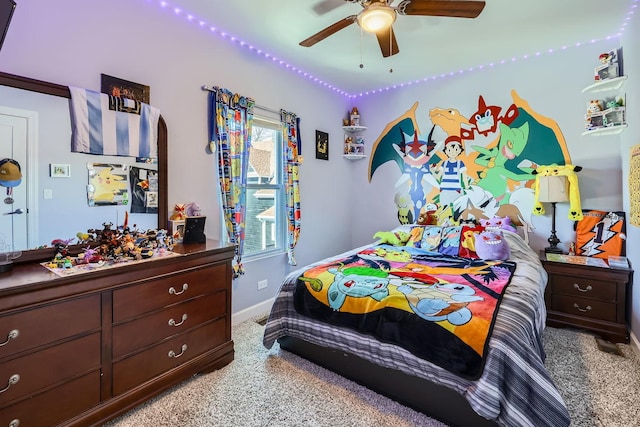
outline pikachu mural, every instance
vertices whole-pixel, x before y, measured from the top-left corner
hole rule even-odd
[[[513,102],[508,106],[492,105],[482,96],[478,97],[477,110],[467,116],[455,108],[432,108],[428,115],[430,122],[428,135],[422,135],[418,122],[418,101],[401,116],[387,124],[372,146],[368,172],[369,182],[379,166],[393,160],[402,174],[396,184],[395,200],[400,223],[413,223],[423,214],[435,211],[440,220],[446,219],[455,223],[462,221],[486,219],[496,216],[510,217],[515,224],[531,229],[531,217],[534,205],[534,191],[535,175],[531,173],[540,165],[563,165],[571,163],[565,140],[556,122],[532,110],[528,103],[513,90],[511,94]],[[444,140],[435,142],[433,136],[437,127],[446,135]]]

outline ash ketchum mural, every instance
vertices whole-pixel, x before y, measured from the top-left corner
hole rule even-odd
[[[508,216],[518,225],[530,228],[534,199],[535,176],[531,172],[541,165],[563,165],[571,163],[565,140],[556,122],[532,110],[527,102],[512,91],[512,103],[508,105],[493,105],[489,99],[479,95],[476,110],[467,116],[454,107],[430,109],[425,125],[426,133],[421,132],[419,124],[428,115],[418,112],[418,101],[402,115],[387,125],[372,146],[368,175],[369,181],[380,166],[391,161],[395,162],[401,175],[396,184],[395,202],[400,223],[415,223],[421,214],[435,211],[437,217],[459,221]]]

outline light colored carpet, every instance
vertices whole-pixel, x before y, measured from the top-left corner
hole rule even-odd
[[[105,425],[109,427],[175,426],[186,427],[222,426],[373,426],[405,427],[414,426],[437,427],[443,424],[397,403],[285,351],[280,350],[277,344],[269,352],[261,345],[263,327],[254,321],[248,321],[234,327],[235,360],[226,367],[206,375],[197,375]],[[598,350],[593,336],[568,330],[547,328],[545,332],[546,363],[571,412],[573,426],[636,426],[640,419],[640,398],[636,395],[640,388],[640,362],[628,345],[619,345],[626,357],[617,356]]]

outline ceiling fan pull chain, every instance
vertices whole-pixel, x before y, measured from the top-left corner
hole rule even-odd
[[[393,53],[393,45],[392,41],[393,37],[393,31],[390,27],[389,32],[389,53],[390,51],[392,55]],[[393,68],[390,68],[388,72],[393,73]]]
[[[363,43],[362,45],[363,37],[363,30],[360,26],[360,52],[361,60],[359,66],[360,69],[364,68],[363,59]]]

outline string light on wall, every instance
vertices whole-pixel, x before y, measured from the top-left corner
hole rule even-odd
[[[480,64],[467,70],[460,69],[456,72],[443,73],[385,87],[355,94],[351,94],[332,85],[280,59],[237,38],[219,30],[215,27],[189,13],[184,12],[181,8],[172,6],[166,0],[144,0],[145,2],[158,4],[161,8],[171,10],[175,15],[184,19],[189,22],[195,22],[199,27],[206,28],[211,32],[228,41],[280,65],[284,68],[348,98],[352,99],[400,88],[413,84],[418,84],[456,76],[471,72],[479,72],[484,71],[485,67],[492,68],[498,65],[503,65],[529,59],[530,55],[526,54],[519,57],[512,57],[509,61],[504,59],[484,65]],[[620,37],[627,27],[629,22],[640,4],[640,0],[631,0],[632,3],[617,33],[600,39],[592,39],[587,43],[591,44],[607,40],[612,40]],[[537,51],[533,54],[536,58],[548,54],[553,54],[556,50],[551,48],[544,52]],[[579,42],[571,46],[563,46],[559,49],[564,51],[572,47],[581,47],[583,43]],[[361,61],[360,68],[364,67]],[[393,72],[392,67],[389,72]]]

